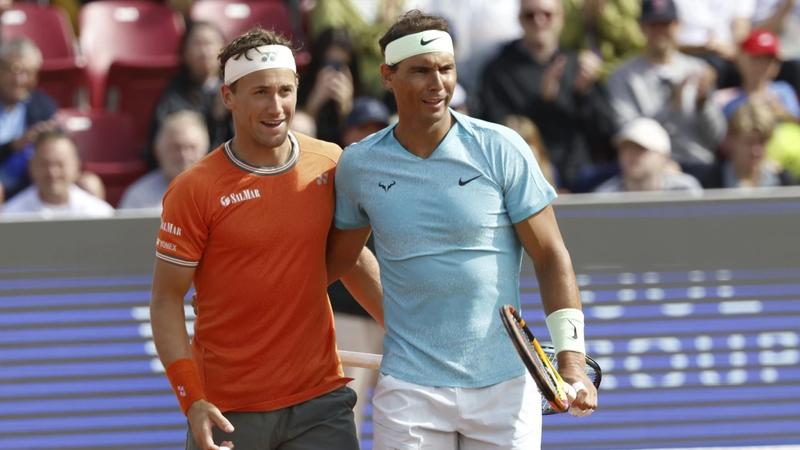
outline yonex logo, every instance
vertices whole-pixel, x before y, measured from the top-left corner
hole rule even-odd
[[[390,189],[396,184],[396,181],[393,180],[392,182],[387,185],[382,183],[378,183],[379,187],[381,187],[386,193]]]
[[[259,189],[245,189],[237,193],[233,193],[229,195],[224,195],[220,197],[220,204],[224,207],[237,203],[258,198],[260,198],[261,194]]]
[[[327,185],[329,177],[328,178],[328,173],[324,173],[315,179],[317,180],[316,181],[317,185]]]
[[[272,51],[266,53],[262,55],[261,60],[261,62],[274,62],[277,57],[277,53]]]
[[[186,393],[185,387],[183,385],[179,385],[177,386],[178,394],[181,397],[186,397],[187,394]]]

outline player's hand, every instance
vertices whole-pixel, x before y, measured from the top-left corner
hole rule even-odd
[[[596,388],[585,372],[585,362],[584,355],[580,353],[567,351],[563,351],[558,354],[559,373],[566,383],[574,388],[575,392],[575,398],[570,398],[570,406],[569,413],[577,417],[587,416],[596,410],[598,405],[598,393]]]
[[[192,404],[187,412],[187,416],[194,441],[201,450],[222,450],[233,448],[233,443],[229,441],[224,441],[218,446],[213,442],[212,429],[215,426],[228,434],[234,431],[233,425],[225,418],[217,407],[205,400],[198,400]]]

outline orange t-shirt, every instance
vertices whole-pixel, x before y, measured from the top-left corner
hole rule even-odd
[[[292,158],[284,166],[276,168],[253,167],[240,160],[225,146],[221,146],[175,180],[165,194],[160,229],[156,245],[157,257],[174,264],[196,268],[194,283],[198,293],[193,352],[200,370],[208,400],[224,411],[267,411],[294,405],[339,388],[350,379],[344,378],[336,351],[331,307],[327,297],[326,242],[335,209],[334,172],[341,150],[338,146],[297,134],[289,134],[293,144]]]

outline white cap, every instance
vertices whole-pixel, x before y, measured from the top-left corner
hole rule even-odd
[[[638,117],[627,123],[614,137],[614,142],[618,145],[623,142],[627,141],[635,143],[647,149],[666,155],[670,155],[671,151],[670,137],[662,125],[658,122],[650,118],[642,117]]]

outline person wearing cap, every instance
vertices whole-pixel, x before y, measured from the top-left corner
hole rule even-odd
[[[724,136],[725,120],[720,108],[710,99],[714,91],[715,73],[712,67],[700,59],[679,52],[676,38],[679,28],[676,6],[672,0],[643,0],[640,21],[646,40],[644,53],[628,61],[612,74],[609,80],[609,91],[618,129],[638,117],[650,117],[661,123],[670,136],[673,157],[689,173],[702,173],[714,163],[716,149]]]
[[[618,149],[618,159],[620,170],[620,174],[608,180],[596,188],[595,192],[601,193],[645,191],[689,191],[695,193],[702,191],[700,183],[692,176],[681,172],[680,167],[672,161],[670,156],[671,150],[670,138],[666,131],[659,123],[652,119],[642,117],[633,120],[624,126],[614,139]]]
[[[742,75],[742,87],[734,98],[729,101],[723,108],[726,117],[731,118],[739,107],[751,96],[758,96],[763,97],[773,103],[781,112],[784,117],[791,117],[795,119],[800,119],[800,105],[795,91],[787,81],[775,81],[780,69],[780,41],[777,35],[767,30],[754,29],[741,44],[739,59],[739,69]]]
[[[551,206],[557,193],[546,181],[526,142],[509,128],[465,116],[448,108],[457,78],[451,37],[445,19],[413,10],[399,17],[380,40],[386,62],[380,68],[384,84],[393,94],[398,107],[398,122],[347,148],[337,168],[335,234],[345,236],[330,253],[346,255],[329,267],[334,274],[349,268],[373,230],[384,292],[385,328],[384,355],[373,400],[374,449],[417,448],[444,450],[463,448],[502,449],[537,449],[541,439],[540,395],[533,380],[528,376],[501,323],[498,310],[506,302],[519,309],[519,274],[523,247],[536,263],[548,325],[558,353],[561,375],[579,391],[570,412],[587,416],[597,405],[597,391],[584,374],[583,314],[573,268]]]
[[[346,119],[343,134],[343,145],[347,146],[356,142],[386,127],[390,122],[390,116],[388,108],[379,100],[371,97],[363,96],[355,99],[352,110]]]
[[[352,410],[356,395],[346,385],[336,350],[332,314],[326,294],[329,278],[325,257],[334,210],[334,171],[341,151],[338,146],[289,131],[296,106],[298,80],[295,60],[288,40],[274,32],[256,28],[233,40],[219,54],[224,79],[220,94],[234,121],[234,137],[174,179],[164,196],[160,228],[156,242],[156,256],[150,308],[153,336],[159,356],[189,424],[186,449],[219,450],[219,443],[241,449],[314,448],[358,449]],[[366,251],[342,280],[367,310],[381,323],[381,295],[375,259]],[[184,298],[192,282],[196,289],[196,319],[191,345],[185,327]]]

